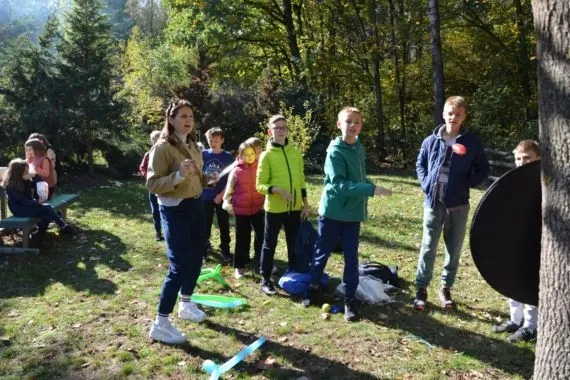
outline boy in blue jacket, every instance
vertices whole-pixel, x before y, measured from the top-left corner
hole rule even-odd
[[[340,237],[344,259],[343,281],[345,285],[345,310],[344,317],[346,321],[353,321],[357,318],[354,300],[359,280],[358,263],[358,252],[360,225],[367,217],[367,205],[368,197],[383,195],[391,195],[392,191],[375,185],[367,179],[366,175],[364,147],[358,138],[362,125],[362,118],[359,110],[354,107],[344,107],[338,114],[337,126],[343,134],[331,142],[327,150],[327,155],[324,167],[325,178],[324,187],[319,206],[318,233],[311,270],[311,293],[318,293],[323,272],[330,255]],[[307,298],[302,305],[307,305],[311,302]]]
[[[427,299],[427,288],[432,278],[436,252],[442,229],[445,246],[445,261],[441,277],[441,285],[439,296],[443,308],[456,308],[451,296],[451,289],[454,283],[458,267],[461,250],[466,230],[466,226],[469,210],[469,189],[478,185],[486,179],[489,173],[489,166],[482,143],[475,135],[467,131],[464,125],[467,115],[467,105],[465,99],[459,95],[447,98],[443,111],[444,125],[440,125],[423,142],[417,159],[416,168],[421,187],[425,194],[425,202],[423,222],[423,235],[416,274],[416,296],[412,307],[417,310],[424,310]]]

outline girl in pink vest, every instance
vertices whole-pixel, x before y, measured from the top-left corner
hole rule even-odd
[[[241,278],[245,272],[245,265],[250,259],[251,230],[253,229],[255,234],[254,255],[256,266],[258,266],[263,238],[264,228],[264,213],[263,208],[264,196],[256,191],[256,175],[258,163],[254,149],[251,145],[243,143],[239,146],[237,162],[229,175],[223,199],[223,208],[235,217],[235,255],[234,266],[236,279]]]
[[[47,200],[49,200],[53,197],[56,180],[51,160],[47,157],[47,151],[41,140],[37,139],[29,139],[25,144],[26,161],[30,168],[30,172],[39,175],[43,181],[47,182],[48,186],[48,196]]]

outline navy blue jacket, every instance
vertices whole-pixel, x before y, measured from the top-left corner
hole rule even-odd
[[[451,152],[451,159],[448,183],[444,199],[447,209],[469,204],[469,188],[477,186],[487,178],[490,170],[483,146],[478,137],[462,128],[456,139],[456,143],[464,145],[467,151],[463,156]],[[451,148],[446,145],[442,135],[446,125],[441,125],[435,128],[434,132],[423,141],[416,163],[416,169],[422,190],[426,193],[425,205],[434,209],[437,196],[437,183],[441,168],[445,159],[446,151]]]

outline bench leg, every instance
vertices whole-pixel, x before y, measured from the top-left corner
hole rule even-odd
[[[66,222],[67,224],[67,208],[62,208],[61,210],[60,208],[61,216],[62,220]]]
[[[29,242],[30,228],[24,228],[23,231],[23,239],[22,244],[23,248],[29,248]]]

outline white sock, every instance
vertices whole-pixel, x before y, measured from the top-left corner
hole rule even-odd
[[[168,321],[168,315],[163,315],[157,314],[156,318],[155,320],[158,325],[162,325],[166,322]]]

